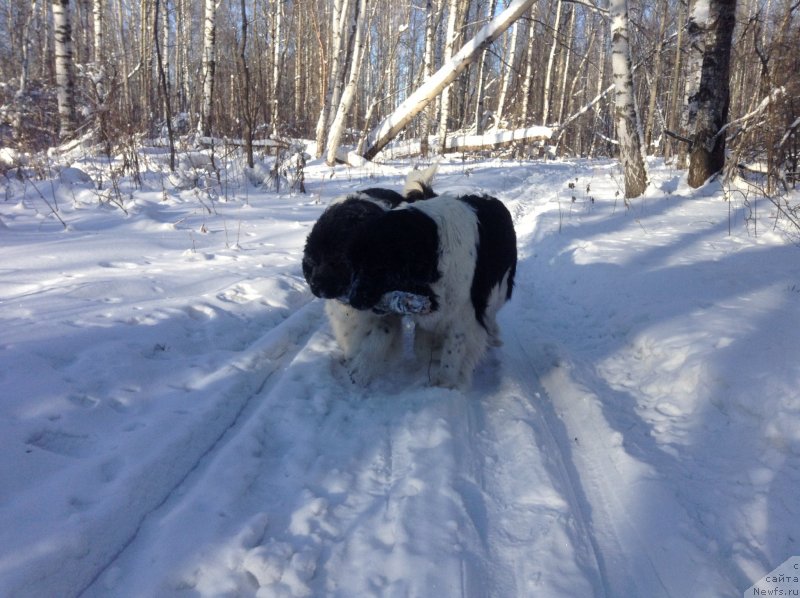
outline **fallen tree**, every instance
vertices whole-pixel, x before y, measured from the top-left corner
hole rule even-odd
[[[482,51],[498,38],[509,27],[533,4],[535,0],[512,0],[506,9],[481,28],[473,38],[469,41],[447,62],[408,97],[370,133],[363,157],[370,160],[379,152],[419,113],[448,85],[465,69],[481,55]]]

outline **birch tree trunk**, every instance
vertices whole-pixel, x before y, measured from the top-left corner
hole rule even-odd
[[[57,100],[59,113],[60,137],[63,141],[74,133],[76,117],[75,96],[75,83],[71,33],[71,24],[69,0],[55,0],[52,5],[53,10],[55,51],[55,68],[57,88]]]
[[[254,167],[253,146],[253,117],[250,104],[250,74],[246,56],[248,29],[248,21],[245,0],[241,0],[240,4],[241,14],[241,39],[239,51],[239,61],[242,79],[241,116],[243,124],[243,136],[245,155],[248,167],[252,169]]]
[[[647,185],[647,176],[642,151],[642,133],[636,109],[632,76],[629,41],[627,0],[610,0],[610,6],[612,45],[612,65],[615,88],[615,115],[620,156],[624,174],[625,198],[640,197]]]
[[[710,177],[723,169],[725,161],[725,135],[722,130],[727,120],[729,103],[729,79],[731,46],[733,31],[735,24],[736,0],[710,0],[706,34],[706,43],[702,67],[701,81],[697,93],[690,98],[690,103],[696,104],[696,119],[691,152],[688,179],[689,185],[695,188],[699,187]]]
[[[336,152],[339,146],[347,116],[352,106],[359,77],[365,42],[364,33],[368,19],[366,14],[367,0],[359,0],[354,18],[357,25],[353,45],[353,49],[348,80],[341,97],[328,137],[326,148],[326,163],[330,166],[334,166],[336,159]]]
[[[563,63],[560,75],[561,83],[558,104],[559,109],[556,122],[560,123],[563,119],[565,111],[569,111],[569,100],[570,96],[567,92],[569,70],[572,50],[577,9],[571,8],[569,12],[569,19],[567,27],[567,31],[564,42],[566,46],[566,50],[563,57]]]
[[[475,126],[476,134],[481,135],[484,128],[484,112],[486,75],[487,63],[487,53],[485,49],[481,55],[479,63],[478,84],[476,95]],[[496,6],[496,0],[490,0],[487,7],[487,22],[491,19],[494,14]]]
[[[425,43],[423,73],[424,80],[430,78],[433,73],[434,53],[434,44],[436,17],[435,13],[436,11],[432,0],[426,0],[426,20]],[[422,119],[420,137],[420,152],[422,156],[427,156],[429,151],[429,138],[431,129],[431,125],[435,116],[434,111],[435,106],[432,102],[426,109]]]
[[[272,85],[272,90],[271,133],[272,137],[277,138],[279,133],[279,107],[281,74],[283,67],[282,62],[281,43],[283,12],[283,0],[275,0],[273,16],[274,20],[273,35],[273,53],[272,60],[273,64]]]
[[[449,63],[445,64],[410,95],[372,131],[364,156],[369,161],[380,151],[418,114],[448,85],[479,56],[481,51],[499,37],[533,4],[535,0],[512,0],[506,9],[479,30],[477,34],[460,49]]]
[[[342,53],[342,13],[347,0],[335,0],[332,18],[332,29],[329,56],[332,60],[332,65],[328,75],[328,83],[316,127],[316,151],[317,157],[321,157],[324,151],[324,144],[329,117],[333,99],[334,89],[337,80],[340,76]]]
[[[667,126],[669,130],[676,131],[679,125],[680,113],[678,106],[681,80],[680,74],[682,69],[682,51],[684,28],[684,13],[680,5],[678,9],[677,36],[672,78],[669,99],[670,107],[667,113]],[[667,162],[671,161],[674,154],[674,147],[675,141],[670,137],[665,137],[664,158]]]
[[[370,160],[384,147],[451,82],[470,64],[474,61],[483,49],[487,47],[507,29],[533,4],[535,0],[512,0],[506,9],[478,31],[476,35],[459,50],[449,63],[445,64],[408,97],[372,131],[364,157]]]
[[[93,32],[94,36],[93,55],[93,60],[97,63],[101,62],[103,58],[104,34],[104,27],[103,10],[104,4],[103,0],[93,0]]]
[[[543,103],[542,124],[546,127],[549,116],[550,105],[552,93],[552,73],[555,55],[558,43],[558,32],[562,6],[562,0],[557,0],[555,19],[553,27],[553,34],[554,38],[549,55],[547,66],[543,91]],[[627,18],[627,9],[626,11],[626,20]]]
[[[700,86],[705,45],[706,31],[709,6],[709,0],[691,0],[689,8],[689,15],[687,27],[688,48],[687,53],[687,64],[684,93],[685,98],[681,118],[681,132],[684,137],[692,138],[694,134],[695,121],[697,106],[691,99],[696,96]],[[678,158],[678,168],[685,168],[688,154],[688,147],[684,144],[680,144]]]
[[[458,0],[449,0],[448,17],[447,27],[443,57],[443,64],[447,63],[452,59],[455,41]],[[450,109],[450,86],[448,85],[442,90],[440,116],[438,132],[439,153],[444,153],[446,146],[446,139]]]
[[[513,25],[507,50],[504,55],[506,66],[503,70],[501,87],[497,102],[495,123],[495,127],[499,128],[503,127],[503,120],[506,101],[511,80],[516,67],[516,54],[517,40],[519,28],[519,21],[515,21]]]
[[[526,49],[524,54],[526,69],[522,81],[522,104],[520,112],[519,121],[523,127],[529,124],[531,108],[530,106],[532,98],[531,89],[533,78],[535,57],[534,56],[535,51],[533,41],[535,29],[536,9],[535,5],[528,20],[527,37]]]
[[[203,91],[201,105],[201,117],[198,129],[201,136],[210,136],[212,132],[212,113],[214,90],[214,83],[216,67],[216,18],[217,0],[205,0],[203,56]]]
[[[156,54],[158,74],[164,107],[164,118],[166,125],[170,150],[170,170],[175,171],[175,156],[174,137],[172,127],[172,120],[169,91],[167,81],[159,39],[159,29],[158,24],[160,9],[160,0],[155,0],[154,13],[153,33],[154,37],[154,45]]]
[[[664,36],[669,9],[669,3],[665,2],[660,21],[658,39],[655,51],[655,62],[653,80],[651,85],[646,124],[645,129],[645,148],[649,150],[652,143],[654,124],[655,126],[655,115],[657,108],[657,94],[659,85],[661,78],[663,60],[662,55],[665,43]]]

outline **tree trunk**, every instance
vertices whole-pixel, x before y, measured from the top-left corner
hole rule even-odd
[[[103,14],[104,0],[93,0],[93,32],[94,36],[93,53],[93,59],[97,64],[103,60],[104,30],[105,25],[104,24]]]
[[[657,109],[657,101],[658,89],[661,78],[663,60],[662,55],[665,43],[664,36],[669,10],[669,4],[665,2],[663,11],[660,22],[658,38],[655,51],[655,62],[653,80],[650,86],[650,93],[645,131],[645,148],[649,150],[652,143],[654,124],[655,126],[655,113]]]
[[[736,0],[710,0],[705,47],[700,85],[696,95],[690,98],[690,103],[696,104],[696,120],[689,166],[688,181],[689,185],[695,188],[699,187],[711,176],[722,170],[725,162],[725,134],[721,132],[727,120],[729,103],[729,79],[731,46],[733,31],[735,24]]]
[[[353,44],[353,49],[348,80],[341,97],[328,137],[326,147],[326,162],[330,167],[336,163],[336,152],[339,146],[347,116],[352,106],[358,81],[365,42],[364,35],[368,19],[366,12],[367,0],[359,0],[354,17],[356,28]]]
[[[612,44],[612,65],[615,87],[615,111],[620,157],[624,173],[625,198],[640,197],[647,185],[647,176],[642,151],[641,129],[636,110],[632,74],[628,33],[628,21],[627,0],[611,0],[610,5]]]
[[[155,0],[154,15],[154,24],[153,28],[155,52],[156,52],[158,74],[164,106],[164,117],[167,129],[170,152],[170,170],[175,171],[175,156],[174,137],[172,127],[172,119],[170,103],[170,98],[159,40],[159,31],[158,22],[160,10],[160,0]]]
[[[475,124],[476,134],[481,135],[484,129],[485,113],[485,91],[487,63],[487,51],[483,50],[479,63],[478,77],[476,97]],[[496,6],[496,0],[490,0],[487,7],[487,17],[486,22],[491,19],[494,14]]]
[[[205,0],[203,59],[203,90],[201,106],[201,117],[199,125],[199,131],[202,136],[210,136],[212,132],[212,111],[214,91],[214,84],[216,65],[216,16],[217,0]]]
[[[241,0],[240,4],[241,12],[241,40],[239,52],[239,60],[242,77],[241,115],[243,126],[243,137],[246,161],[249,168],[254,168],[253,145],[253,128],[252,124],[253,116],[251,112],[250,99],[250,74],[246,56],[248,27],[248,23],[245,0]]]
[[[534,55],[535,50],[533,42],[535,29],[536,9],[535,5],[528,20],[526,45],[525,54],[525,72],[522,79],[521,93],[522,99],[522,105],[519,114],[519,121],[522,126],[527,126],[530,120],[531,104],[532,96],[531,91],[531,87],[533,83],[535,58]]]
[[[549,118],[550,105],[552,93],[552,73],[555,55],[558,43],[558,32],[562,6],[562,0],[557,0],[555,19],[553,27],[553,41],[549,55],[547,66],[543,91],[542,125],[546,126]]]
[[[435,32],[436,26],[436,10],[432,0],[427,0],[426,5],[426,19],[425,42],[423,73],[423,80],[430,78],[433,73]],[[420,152],[422,156],[427,156],[429,151],[429,140],[432,122],[435,116],[433,103],[431,103],[424,112],[422,119],[420,137]]]
[[[495,122],[495,127],[502,128],[506,101],[511,80],[516,68],[517,39],[520,26],[518,20],[513,25],[512,30],[506,51],[504,54],[506,66],[503,70],[501,87],[497,102]]]
[[[684,137],[692,138],[694,134],[697,104],[691,100],[696,97],[700,84],[705,44],[707,21],[709,8],[709,0],[692,0],[690,3],[687,29],[688,45],[684,95],[685,99],[681,117],[681,133]],[[681,144],[678,156],[678,168],[685,168],[688,152],[687,144]]]
[[[669,104],[670,104],[667,116],[667,126],[669,130],[676,131],[679,124],[679,103],[682,63],[682,51],[684,27],[684,12],[679,5],[678,10],[677,33],[675,56],[673,67],[673,73],[670,90]],[[664,154],[665,161],[670,161],[675,152],[674,149],[675,140],[669,137],[665,139]]]
[[[336,0],[332,17],[332,29],[330,47],[328,55],[332,58],[332,65],[328,75],[328,82],[316,127],[316,151],[317,157],[322,157],[324,150],[324,145],[329,117],[333,100],[334,89],[337,81],[340,76],[342,56],[342,30],[343,26],[342,15],[347,0]]]
[[[455,41],[458,0],[449,0],[448,19],[443,58],[443,64],[447,63],[452,59]],[[442,90],[440,116],[438,132],[439,153],[443,153],[446,146],[446,140],[450,110],[450,86],[448,85]]]
[[[370,136],[370,141],[363,157],[371,159],[384,147],[451,82],[480,55],[480,52],[500,36],[518,18],[532,5],[535,0],[512,0],[508,7],[490,22],[479,30],[473,39],[466,43],[452,59],[449,63],[444,64],[437,72],[412,93],[389,115],[374,129]]]
[[[279,108],[281,75],[283,68],[281,50],[281,43],[283,0],[276,0],[273,14],[274,22],[272,43],[273,47],[272,101],[271,121],[272,119],[271,134],[273,138],[277,138],[279,133]]]
[[[75,83],[71,34],[71,24],[69,0],[55,0],[52,6],[53,10],[55,41],[55,67],[57,87],[57,100],[59,113],[60,137],[63,140],[68,138],[74,133],[76,117],[75,96]]]
[[[569,20],[567,27],[567,32],[563,39],[566,46],[566,50],[563,57],[563,64],[561,70],[561,82],[559,99],[558,103],[559,109],[557,120],[558,124],[562,121],[565,111],[569,110],[569,96],[567,92],[568,79],[574,34],[577,9],[570,8]]]

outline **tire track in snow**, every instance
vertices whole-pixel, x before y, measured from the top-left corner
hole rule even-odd
[[[208,406],[198,412],[186,413],[180,417],[191,417],[193,421],[175,420],[180,427],[164,431],[168,439],[154,446],[139,446],[142,459],[140,463],[125,470],[126,475],[114,481],[114,496],[125,496],[125,505],[115,504],[113,500],[102,502],[88,516],[72,518],[64,524],[55,545],[36,556],[36,577],[5,580],[12,594],[19,589],[38,595],[55,595],[51,589],[74,588],[74,595],[81,595],[111,566],[117,558],[136,538],[143,522],[172,496],[209,455],[219,450],[226,443],[226,436],[247,418],[253,400],[269,382],[271,378],[294,354],[291,348],[299,337],[309,334],[321,317],[320,305],[313,302],[302,307],[224,365],[193,384],[191,392],[217,396]],[[75,559],[76,565],[65,569],[63,560],[65,552]]]

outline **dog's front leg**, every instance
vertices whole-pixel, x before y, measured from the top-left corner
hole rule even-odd
[[[402,346],[402,321],[398,315],[376,316],[370,314],[370,326],[365,328],[363,336],[348,361],[347,368],[350,376],[354,383],[361,385],[367,385],[378,375],[383,372],[399,352]]]
[[[462,388],[466,383],[463,377],[463,366],[466,356],[466,332],[457,326],[445,330],[441,349],[439,366],[435,371],[432,381],[433,385],[449,388]]]

